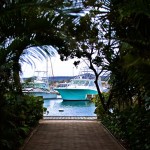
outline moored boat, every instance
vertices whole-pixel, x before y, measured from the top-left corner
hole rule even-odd
[[[73,79],[71,79],[71,81],[69,83],[61,84],[57,87],[54,89],[57,90],[59,92],[63,100],[90,100],[93,96],[94,98],[94,95],[98,94],[94,81],[94,76],[89,74],[82,74],[78,76]],[[98,81],[100,89],[101,90],[102,90],[102,86],[100,78]]]
[[[56,99],[57,97],[57,92],[52,89],[50,89],[49,84],[46,82],[42,80],[38,80],[40,79],[36,80],[32,81],[34,82],[23,83],[22,85],[23,89],[23,93],[35,96],[42,96],[44,100],[45,99]]]

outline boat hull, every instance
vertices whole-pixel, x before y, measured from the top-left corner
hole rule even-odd
[[[63,100],[90,100],[92,96],[98,94],[96,90],[88,89],[66,89],[68,88],[64,89],[57,88],[56,90],[59,92]]]
[[[23,92],[26,94],[34,96],[42,96],[44,100],[45,99],[56,99],[57,98],[57,94],[55,93],[41,92]]]

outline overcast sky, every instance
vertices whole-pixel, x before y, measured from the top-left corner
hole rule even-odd
[[[80,69],[84,67],[86,65],[82,63],[77,67],[79,68],[76,68],[73,64],[73,62],[76,60],[61,61],[58,54],[57,53],[55,57],[54,55],[51,59],[51,62],[49,59],[48,64],[48,76],[69,76],[78,75],[80,71]],[[36,71],[45,71],[47,70],[46,63],[47,65],[46,61],[41,61],[43,62],[37,61],[36,62],[36,68],[29,66],[31,65],[26,64],[22,65],[22,70],[23,74],[22,77],[30,77],[36,75],[37,75]],[[41,76],[45,76],[43,75],[41,74]]]

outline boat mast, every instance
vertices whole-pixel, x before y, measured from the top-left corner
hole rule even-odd
[[[48,82],[48,59],[47,57],[46,64],[46,82]]]
[[[54,77],[53,67],[51,58],[50,56],[50,60],[51,70],[52,74],[51,85],[55,84],[54,83],[53,79]]]
[[[53,67],[52,62],[50,57],[50,61],[51,67],[52,75],[54,78]]]

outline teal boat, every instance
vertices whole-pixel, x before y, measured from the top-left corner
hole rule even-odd
[[[73,79],[68,83],[63,83],[59,84],[57,88],[55,88],[56,92],[57,90],[61,96],[63,100],[90,100],[94,95],[98,94],[94,81],[94,79],[92,78],[86,78],[85,75],[80,75]],[[99,80],[99,84],[100,90],[102,90],[102,86],[100,78]]]

